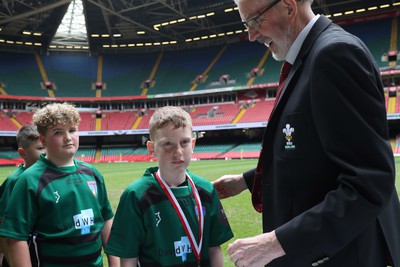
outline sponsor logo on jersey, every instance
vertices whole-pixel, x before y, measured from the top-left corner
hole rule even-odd
[[[197,217],[199,216],[198,207],[197,206],[193,207],[195,208],[195,213]],[[203,216],[207,215],[206,214],[206,207],[204,206],[202,206]]]
[[[158,227],[158,226],[161,221],[160,211],[155,213],[156,221],[156,227]]]
[[[60,198],[60,196],[58,192],[59,191],[55,191],[54,193],[53,191],[53,194],[56,200],[56,203],[58,203]]]
[[[192,250],[188,237],[186,236],[183,237],[182,236],[180,241],[176,241],[174,242],[175,254],[176,257],[180,257],[182,258],[182,262],[185,262],[187,258],[187,254],[192,253]]]
[[[90,232],[90,228],[93,224],[94,226],[94,214],[92,209],[85,209],[87,210],[82,210],[80,214],[74,215],[73,217],[75,228],[75,229],[79,230],[80,228],[82,236],[83,235],[91,233]]]
[[[98,193],[97,186],[97,185],[96,181],[87,181],[87,184],[89,188],[93,195],[97,198]]]

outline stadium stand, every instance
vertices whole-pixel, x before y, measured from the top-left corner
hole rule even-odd
[[[31,123],[33,113],[31,112],[14,112],[15,119],[22,125],[26,125]]]
[[[79,148],[75,156],[78,160],[80,160],[91,163],[95,161],[95,157],[96,149],[95,147],[79,147]]]
[[[110,162],[123,161],[122,156],[125,155],[132,154],[132,152],[133,148],[123,147],[103,147],[101,150],[101,157],[100,161],[103,162]]]
[[[256,43],[240,42],[226,45],[177,51],[167,51],[160,53],[107,54],[96,57],[92,57],[84,55],[41,55],[37,61],[34,54],[24,53],[12,53],[0,52],[0,57],[5,60],[8,64],[0,66],[0,79],[5,86],[4,90],[10,95],[47,96],[46,90],[40,88],[45,77],[55,85],[54,93],[55,97],[95,97],[95,91],[91,84],[100,78],[106,85],[102,93],[103,97],[114,96],[141,95],[143,88],[143,82],[150,78],[154,82],[146,93],[151,95],[186,91],[190,90],[197,75],[204,74],[204,82],[200,82],[195,89],[199,90],[229,86],[247,85],[252,68],[259,67],[261,75],[256,77],[255,83],[265,83],[276,82],[279,75],[280,63],[276,61],[269,55],[263,65],[259,66],[260,60],[266,52],[266,48]],[[388,67],[388,61],[382,61],[382,57],[389,51],[391,46],[392,26],[393,19],[378,20],[341,25],[347,30],[360,37],[368,46],[380,67]],[[220,78],[228,74],[226,84]],[[99,66],[102,71],[98,73]]]
[[[267,100],[262,100],[256,101],[249,106],[249,107],[245,108],[246,111],[240,119],[239,122],[252,122],[267,121],[273,109],[275,99],[269,99]]]
[[[95,114],[90,112],[80,112],[81,120],[80,124],[79,125],[79,130],[82,131],[94,131],[95,129]]]
[[[148,161],[152,159],[152,156],[148,154],[147,148],[143,147],[123,146],[119,147],[103,147],[101,150],[101,156],[99,162],[125,162],[144,161]]]
[[[142,118],[141,119],[138,124],[137,129],[148,129],[149,122],[151,117],[154,112],[154,108],[153,110],[149,110],[143,111],[142,115],[138,117]]]
[[[18,165],[23,163],[23,160],[19,155],[17,151],[13,149],[8,149],[10,150],[0,150],[0,166],[14,165]]]
[[[195,147],[192,157],[193,160],[204,159],[215,159],[219,158],[219,156],[225,153],[237,145],[233,143],[222,144],[218,143],[208,144],[202,144],[199,142]]]
[[[18,127],[14,124],[12,122],[8,116],[2,115],[0,117],[0,130],[3,131],[17,131],[18,129]]]
[[[193,125],[198,126],[203,125],[226,124],[230,124],[239,112],[240,111],[235,104],[231,103],[226,103],[222,104],[206,105],[196,107],[190,114],[192,118]]]
[[[211,69],[207,74],[207,79],[205,83],[200,83],[196,90],[225,87],[242,85],[241,86],[246,85],[249,78],[249,74],[253,68],[257,67],[261,59],[266,52],[266,48],[254,43],[240,42],[238,43],[230,44],[225,47],[222,47],[220,51],[221,55],[217,54],[213,60],[216,60],[214,64],[210,65]],[[270,57],[266,62],[265,66],[261,66],[263,69],[263,73],[268,73],[269,80],[266,75],[261,75],[256,82],[260,83],[276,81],[279,76],[280,64],[278,63]],[[228,75],[226,82],[220,78],[224,75]]]
[[[263,122],[267,121],[272,111],[275,99],[266,99],[264,100],[256,100],[249,103],[217,103],[213,104],[192,106],[192,109],[188,111],[192,118],[194,126],[240,123]],[[150,118],[155,109],[147,109],[142,112],[136,111],[104,111],[101,117],[101,128],[98,130],[113,130],[148,129],[148,125]],[[25,125],[30,123],[33,113],[31,112],[14,112],[12,117],[4,115],[4,112],[0,117],[0,131],[17,131],[20,125]],[[82,119],[79,128],[80,131],[96,131],[96,114],[93,112],[80,112],[81,118]],[[396,96],[389,98],[387,93],[385,96],[388,113],[400,113],[400,95],[396,94]],[[142,113],[139,117],[138,113]]]
[[[261,143],[259,142],[247,142],[238,145],[225,153],[224,153],[217,158],[224,159],[235,159],[254,158],[258,158],[260,153]]]
[[[155,87],[149,90],[149,94],[160,94],[186,91],[192,86],[192,82],[199,73],[200,75],[207,66],[207,59],[212,60],[210,55],[200,49],[193,50],[188,50],[164,52],[158,70],[154,75]]]
[[[207,101],[189,105],[181,104],[178,97],[176,101],[187,109],[193,120],[193,126],[206,126],[261,122],[267,122],[274,105],[274,85],[264,88],[265,84],[276,83],[279,75],[280,63],[275,61],[264,46],[246,41],[217,46],[205,47],[185,50],[144,53],[108,54],[94,56],[80,55],[62,55],[56,54],[40,55],[29,53],[0,52],[0,56],[7,64],[0,64],[0,95],[49,97],[49,92],[41,88],[44,80],[52,81],[56,87],[52,90],[55,97],[99,97],[92,83],[99,81],[105,84],[101,89],[101,96],[105,98],[128,96],[147,96],[146,100],[152,99],[159,94],[170,94],[183,95],[191,91],[195,91],[207,95],[207,89],[224,89],[231,88],[237,99],[225,101],[221,98],[212,103]],[[156,104],[126,110],[115,108],[111,101],[104,104],[108,108],[98,107],[100,111],[81,112],[80,131],[146,130]],[[398,23],[397,17],[342,25],[347,30],[360,37],[368,46],[381,69],[386,69],[390,66],[386,57],[400,31],[400,27],[392,27]],[[103,147],[97,141],[78,149],[77,158],[90,162],[145,161],[154,160],[144,146],[111,145],[106,142]],[[234,143],[221,144],[197,142],[193,156],[194,159],[258,158],[260,143],[237,141]],[[29,124],[33,113],[26,110],[3,107],[0,119],[0,131],[17,131],[21,125]],[[399,75],[395,74],[392,81],[398,81],[393,87],[390,81],[386,85],[385,97],[388,114],[400,114]],[[0,164],[19,164],[21,160],[12,147],[0,151]],[[264,93],[251,95],[252,90],[240,91],[240,86],[248,85]],[[393,140],[393,149],[395,154],[400,153],[400,136]],[[168,103],[162,95],[156,100],[162,103]],[[257,73],[252,75],[253,68],[257,68]]]
[[[5,85],[4,90],[8,95],[40,96],[47,96],[47,92],[41,89],[40,84],[42,81],[40,72],[37,63],[35,59],[34,54],[28,53],[0,52],[0,57],[2,61],[7,64],[0,64],[0,81]]]
[[[137,118],[136,114],[132,112],[126,112],[113,111],[109,112],[103,112],[101,130],[120,130],[131,129],[133,125]]]
[[[365,43],[371,52],[377,62],[379,67],[388,67],[388,61],[382,61],[382,56],[388,52],[390,48],[390,44],[392,19],[383,19],[381,20],[377,20],[358,23],[342,25],[344,29],[357,36]]]
[[[55,85],[54,95],[57,97],[95,97],[95,92],[91,87],[91,82],[96,81],[97,62],[97,58],[84,55],[59,55],[55,54],[50,56],[41,56],[44,68],[47,74],[48,80],[52,81]]]
[[[102,96],[106,97],[111,96],[141,95],[142,91],[142,85],[143,81],[147,80],[157,59],[158,53],[134,53],[132,54],[107,54],[103,55],[103,80],[107,85],[107,89],[103,91]]]

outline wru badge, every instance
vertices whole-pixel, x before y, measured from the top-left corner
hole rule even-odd
[[[295,130],[294,129],[290,124],[286,124],[285,128],[282,130],[285,135],[286,142],[285,149],[288,150],[295,149],[295,146],[292,141],[293,137],[292,134]]]

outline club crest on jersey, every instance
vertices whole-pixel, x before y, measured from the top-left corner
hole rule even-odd
[[[93,195],[97,198],[98,194],[97,185],[96,181],[87,181],[87,184],[89,188]]]
[[[293,143],[293,135],[292,135],[295,130],[290,124],[286,124],[285,129],[284,127],[282,131],[285,135],[286,142],[285,149],[287,150],[291,150],[296,148],[296,147]]]
[[[192,249],[188,238],[187,236],[183,236],[180,241],[176,241],[174,242],[175,254],[176,257],[180,257],[182,258],[182,262],[185,262],[187,259],[187,254],[192,253]]]

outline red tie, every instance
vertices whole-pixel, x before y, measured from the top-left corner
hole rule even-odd
[[[262,212],[262,196],[263,194],[262,190],[263,170],[263,160],[262,156],[263,144],[262,146],[258,162],[253,183],[252,194],[252,203],[255,210],[259,212]],[[288,75],[292,66],[293,65],[286,61],[282,64],[279,82],[279,86],[277,92],[275,101],[275,105],[276,105],[278,101],[283,88],[285,83],[284,82]]]
[[[286,79],[289,73],[292,66],[293,65],[286,61],[282,64],[280,75],[279,84],[279,85],[276,96],[275,105],[279,98],[281,93],[284,86],[284,82]]]

